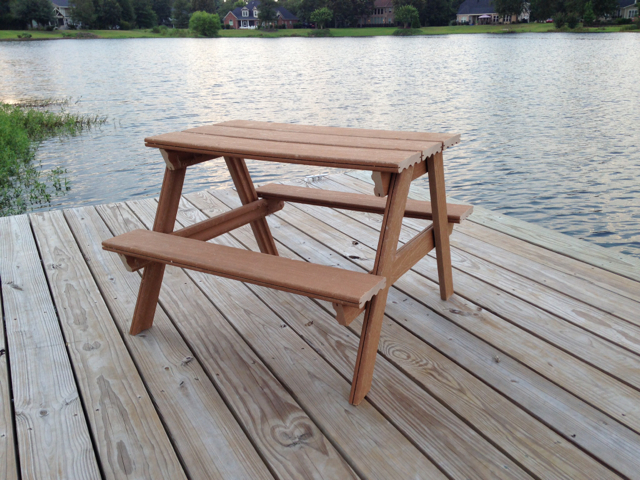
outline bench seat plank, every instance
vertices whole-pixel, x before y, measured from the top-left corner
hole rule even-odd
[[[215,156],[226,156],[289,163],[315,165],[342,168],[393,172],[397,173],[414,164],[423,161],[422,150],[389,150],[295,143],[250,139],[239,139],[230,137],[181,132],[174,132],[146,138],[145,142],[146,146],[172,151],[180,151]]]
[[[380,214],[384,214],[386,198],[363,194],[343,192],[277,184],[267,184],[257,189],[258,196],[262,198],[314,205]],[[431,203],[427,201],[420,201],[409,199],[407,202],[404,217],[432,220],[432,215]],[[452,204],[447,204],[448,223],[460,223],[473,212],[473,207],[468,205]]]
[[[450,133],[413,132],[370,129],[342,128],[338,127],[325,127],[305,125],[239,120],[233,120],[216,124],[222,126],[238,127],[244,129],[265,130],[306,133],[322,134],[340,136],[360,137],[378,139],[429,141],[441,142],[444,148],[450,147],[460,142],[460,134]]]
[[[257,253],[146,230],[135,230],[103,242],[103,249],[127,256],[133,256],[156,262],[173,265],[302,295],[348,306],[360,308],[384,287],[386,282],[384,277],[378,276]]]

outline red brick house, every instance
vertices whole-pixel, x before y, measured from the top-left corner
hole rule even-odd
[[[254,29],[258,27],[259,23],[258,17],[260,0],[253,0],[243,7],[239,7],[227,13],[223,20],[223,24],[235,29]],[[294,23],[298,23],[298,18],[284,7],[276,7],[277,26],[285,25],[288,28],[293,28]]]

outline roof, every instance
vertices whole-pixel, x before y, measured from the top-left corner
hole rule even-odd
[[[231,12],[236,18],[244,20],[256,20],[259,18],[253,14],[255,13],[257,8],[259,12],[259,8],[260,0],[253,0],[244,7],[238,7],[231,11]],[[276,7],[276,12],[285,20],[291,20],[296,21],[299,19],[284,7]],[[242,16],[242,10],[248,9],[248,16]]]
[[[393,1],[391,0],[375,0],[374,4],[374,8],[386,8],[393,7]]]
[[[465,0],[460,6],[457,13],[459,15],[467,14],[468,15],[473,15],[490,14],[497,13],[492,3],[492,0]]]
[[[69,7],[69,0],[52,0],[52,3],[55,5],[53,6],[64,7]]]
[[[635,4],[636,2],[636,0],[618,0],[618,4],[620,8],[624,8]]]

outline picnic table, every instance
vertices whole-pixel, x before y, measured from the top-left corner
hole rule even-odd
[[[347,326],[364,311],[364,319],[349,401],[354,405],[359,404],[370,390],[388,290],[406,272],[435,247],[441,299],[447,300],[453,293],[449,236],[455,223],[460,223],[473,211],[471,206],[446,204],[443,151],[459,142],[459,135],[327,127],[236,120],[145,138],[146,146],[159,148],[166,164],[153,230],[135,230],[103,242],[103,249],[119,254],[129,271],[144,270],[130,331],[133,336],[152,326],[165,268],[167,264],[332,302],[338,323]],[[283,208],[285,201],[382,214],[383,219],[373,270],[368,274],[280,257],[265,217]],[[243,206],[188,227],[173,231],[186,172],[188,167],[220,157],[224,159]],[[255,189],[245,162],[246,158],[256,160],[373,171],[374,195],[338,192],[270,183]],[[261,253],[206,242],[245,224],[250,224]],[[398,249],[402,221],[404,216],[431,220],[432,224]],[[428,174],[431,202],[407,199],[411,181]]]

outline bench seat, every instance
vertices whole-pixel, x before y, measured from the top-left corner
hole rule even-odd
[[[363,194],[342,192],[312,188],[278,184],[267,184],[256,189],[258,196],[265,199],[277,200],[351,210],[371,213],[384,214],[387,198]],[[431,202],[408,199],[404,215],[406,217],[432,220]],[[473,207],[468,205],[454,204],[447,204],[448,223],[460,223],[472,213]]]
[[[360,309],[375,295],[385,287],[386,281],[384,277],[289,259],[205,242],[147,230],[135,230],[102,242],[103,248],[127,257],[133,257],[194,270],[331,302],[338,305]]]

